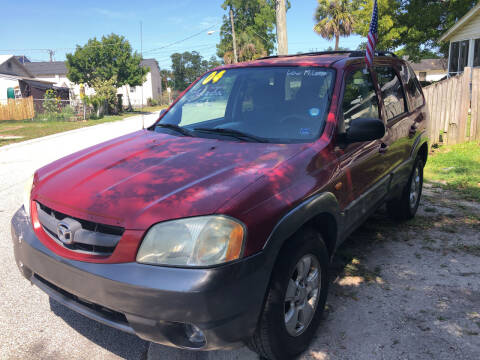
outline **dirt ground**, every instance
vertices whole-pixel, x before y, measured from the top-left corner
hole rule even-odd
[[[333,277],[324,320],[310,349],[302,358],[319,360],[350,359],[473,359],[480,359],[480,204],[462,200],[455,194],[425,184],[421,206],[415,219],[400,225],[389,220],[383,210],[379,211],[360,228],[339,250],[332,267]]]
[[[301,356],[301,360],[358,360],[395,359],[480,360],[480,204],[463,200],[454,193],[435,188],[426,183],[420,208],[415,219],[400,225],[389,220],[384,210],[378,211],[340,247],[331,268],[332,278],[324,319],[309,350]],[[191,353],[170,349],[151,344],[148,359],[259,359],[246,348],[231,352]]]

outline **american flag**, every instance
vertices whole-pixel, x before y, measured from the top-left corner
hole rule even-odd
[[[374,0],[374,4],[370,27],[368,35],[368,41],[367,45],[365,58],[367,66],[373,66],[373,59],[378,38],[378,11],[377,0]]]

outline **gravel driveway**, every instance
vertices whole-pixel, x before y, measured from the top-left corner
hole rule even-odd
[[[455,194],[427,186],[417,217],[408,223],[399,225],[389,221],[383,210],[379,211],[340,248],[331,268],[332,278],[326,312],[314,342],[301,359],[327,360],[408,359],[479,359],[480,348],[480,205],[460,199]],[[196,353],[171,349],[158,345],[151,345],[137,338],[89,320],[52,301],[38,289],[29,285],[20,275],[14,263],[9,226],[10,218],[22,202],[23,181],[37,168],[60,157],[87,146],[133,131],[141,127],[141,117],[133,117],[119,122],[109,123],[0,148],[0,283],[0,359],[18,358],[35,359],[41,358],[98,359],[126,358],[133,359],[259,359],[246,348],[228,352]],[[147,125],[155,119],[157,115],[145,116]]]

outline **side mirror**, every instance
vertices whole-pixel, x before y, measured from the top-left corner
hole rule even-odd
[[[161,109],[160,114],[159,112],[159,117],[161,117],[167,110],[168,109],[165,108]]]
[[[385,134],[385,126],[382,120],[378,119],[370,118],[358,118],[351,121],[350,126],[346,132],[345,137],[346,141],[351,143],[356,142],[370,141],[383,138]]]

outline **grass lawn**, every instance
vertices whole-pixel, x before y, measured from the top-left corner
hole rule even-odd
[[[32,120],[18,121],[14,120],[10,121],[0,121],[0,147],[6,145],[31,139],[80,128],[90,126],[97,125],[102,123],[116,121],[125,118],[142,114],[139,110],[118,115],[111,115],[105,116],[101,119],[71,122],[65,121],[30,121]],[[151,110],[154,108],[144,108],[144,113],[158,111],[157,109]],[[20,136],[23,138],[13,139],[3,138],[10,136]]]
[[[147,106],[143,107],[143,111],[146,112],[154,112],[159,111],[163,109],[169,107],[166,105],[159,105],[155,106]],[[139,111],[142,109],[140,108],[135,108],[135,111]]]
[[[445,188],[461,192],[467,199],[480,201],[480,143],[473,142],[448,146],[442,146],[434,150],[429,156],[424,172],[425,180],[436,183]]]

